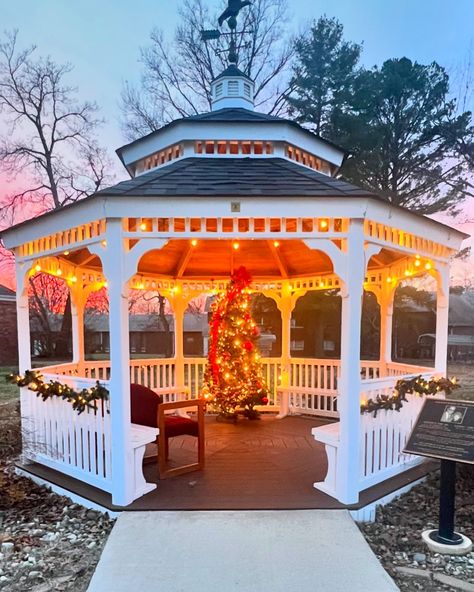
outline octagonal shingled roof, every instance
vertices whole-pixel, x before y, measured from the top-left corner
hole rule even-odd
[[[246,123],[256,123],[261,124],[268,123],[284,125],[288,125],[302,132],[312,139],[317,140],[334,148],[342,154],[348,154],[345,149],[305,128],[295,121],[277,116],[263,113],[242,108],[235,107],[233,108],[224,108],[213,111],[203,113],[176,119],[160,128],[149,133],[118,148],[116,152],[123,163],[123,153],[132,146],[140,143],[145,139],[162,134],[166,130],[181,124],[188,124],[204,122],[213,123],[227,123],[231,124]]]
[[[96,195],[153,196],[194,196],[199,195],[213,197],[231,196],[316,197],[370,197],[385,201],[381,196],[355,186],[341,179],[331,177],[281,158],[214,158],[190,157],[159,168],[100,191]]]

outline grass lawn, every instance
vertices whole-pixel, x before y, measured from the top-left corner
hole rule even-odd
[[[450,378],[455,377],[459,380],[460,388],[456,390],[452,393],[451,398],[456,399],[470,400],[474,402],[474,365],[454,363],[448,363],[448,375]]]
[[[19,394],[19,388],[15,385],[8,383],[6,379],[7,375],[17,371],[17,367],[0,367],[0,404],[6,402],[14,400],[18,398]]]

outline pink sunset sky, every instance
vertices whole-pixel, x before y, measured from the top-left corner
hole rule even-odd
[[[1,7],[2,30],[10,31],[18,28],[20,48],[36,43],[38,55],[49,55],[58,63],[70,63],[74,69],[68,76],[68,84],[78,87],[78,98],[97,102],[105,122],[100,134],[100,141],[108,150],[113,162],[115,181],[126,179],[127,175],[114,153],[115,149],[126,142],[121,131],[119,101],[124,82],[137,83],[140,78],[139,47],[146,45],[152,28],[161,27],[171,42],[174,28],[177,24],[179,3],[159,2],[155,0],[137,0],[133,3],[118,3],[111,0],[84,0],[75,3],[50,0],[34,3],[29,0],[18,0]],[[362,60],[365,66],[380,64],[386,59],[405,56],[423,63],[438,62],[447,69],[453,82],[460,88],[460,77],[467,64],[474,62],[474,1],[464,0],[448,3],[443,0],[399,0],[395,3],[376,0],[316,0],[310,3],[305,0],[291,0],[290,5],[292,19],[289,26],[296,32],[303,30],[311,20],[324,14],[338,18],[344,24],[345,38],[364,44]],[[462,213],[455,219],[439,215],[436,219],[474,235],[474,198],[463,203]],[[30,185],[25,172],[13,177],[0,170],[0,206],[8,201],[9,195]],[[474,270],[474,259],[472,255],[466,262],[457,262],[453,268],[453,283],[469,284]],[[11,264],[3,258],[0,262],[0,283],[14,287]],[[39,215],[41,207],[31,205],[16,212],[14,221],[18,222]],[[0,137],[5,134],[7,128],[4,114],[0,113]],[[471,91],[465,108],[473,110],[474,96]],[[206,4],[213,10],[219,0],[206,0]],[[465,247],[473,242],[469,238]]]

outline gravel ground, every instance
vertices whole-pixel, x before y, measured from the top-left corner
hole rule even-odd
[[[15,475],[11,464],[4,462],[0,464],[0,590],[11,592],[85,591],[99,558],[102,549],[114,522],[105,514],[89,510],[34,484],[29,480]]]
[[[460,590],[474,592],[474,552],[461,557],[436,554],[430,552],[421,539],[421,531],[438,527],[438,510],[439,474],[437,472],[429,476],[427,480],[391,503],[378,509],[376,522],[359,525],[371,547],[402,591],[444,592]],[[474,540],[474,466],[465,465],[458,470],[456,506],[456,529]]]

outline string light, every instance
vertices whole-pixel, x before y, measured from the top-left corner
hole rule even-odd
[[[69,252],[71,251],[67,250],[65,252],[64,250],[64,255],[67,256],[71,253]]]
[[[31,370],[27,370],[24,375],[14,374],[10,374],[7,378],[12,384],[16,384],[20,387],[26,387],[33,392],[44,401],[54,397],[58,397],[72,404],[72,408],[80,414],[88,408],[96,411],[98,401],[107,401],[109,397],[109,391],[97,381],[95,386],[91,388],[76,391],[71,387],[53,380],[45,384],[43,377],[39,372]]]
[[[38,272],[42,271],[41,270],[41,265],[37,264],[35,267],[35,271]]]
[[[233,242],[233,246],[232,244],[234,250],[238,250],[240,246],[238,242]]]
[[[278,248],[280,245],[279,241],[274,241],[273,244],[275,248]]]
[[[431,270],[432,266],[431,263],[427,262],[425,265],[425,269],[427,270]]]
[[[105,247],[107,246],[107,242],[106,240],[102,240],[101,243],[102,246]]]
[[[145,231],[147,228],[147,226],[145,222],[142,222],[140,225],[140,230]]]
[[[198,240],[197,239],[193,239],[191,240],[191,244],[193,247],[197,246],[198,242]]]
[[[62,271],[59,267],[56,271],[56,275],[59,276],[63,275],[62,274]]]
[[[328,220],[326,219],[320,219],[319,222],[319,228],[323,230],[327,229],[328,227]]]

